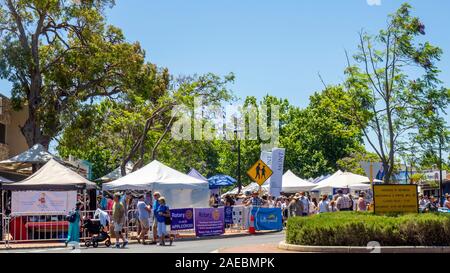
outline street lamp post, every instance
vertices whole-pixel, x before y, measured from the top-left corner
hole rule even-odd
[[[238,131],[237,127],[234,131],[236,140],[237,141],[238,159],[237,169],[238,187],[238,194],[242,193],[241,192],[242,187],[241,176],[241,160],[240,139],[238,136],[239,129]]]

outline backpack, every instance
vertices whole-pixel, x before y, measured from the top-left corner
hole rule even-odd
[[[71,223],[74,223],[76,221],[77,217],[77,213],[76,211],[72,211],[66,216],[66,220]]]

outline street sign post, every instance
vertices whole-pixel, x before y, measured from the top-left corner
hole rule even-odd
[[[261,186],[272,176],[273,172],[269,166],[261,160],[258,160],[247,172],[248,176],[256,183]]]

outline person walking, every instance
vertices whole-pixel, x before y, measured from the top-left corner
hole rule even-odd
[[[115,247],[120,249],[120,239],[122,239],[123,243],[122,248],[125,248],[128,243],[128,240],[126,240],[123,234],[123,229],[125,222],[125,209],[124,205],[120,201],[120,197],[121,197],[119,193],[115,193],[117,194],[114,194],[114,203],[112,209],[112,220],[113,228],[112,232],[116,241]]]
[[[309,200],[306,196],[305,192],[301,192],[300,195],[300,200],[303,204],[303,211],[302,216],[308,216],[310,209],[310,204]]]
[[[154,201],[153,202],[152,209],[153,215],[152,220],[152,226],[153,240],[151,243],[151,244],[155,244],[157,243],[158,235],[157,228],[158,230],[157,217],[156,219],[157,213],[157,211],[160,205],[158,200],[161,196],[162,195],[158,192],[154,192],[153,197]]]
[[[80,209],[82,205],[82,203],[77,201],[75,209],[72,213],[73,221],[69,221],[69,225],[68,234],[67,240],[65,242],[66,248],[69,243],[75,245],[73,246],[75,249],[75,246],[79,246],[80,240]]]
[[[141,243],[141,239],[143,245],[146,245],[145,238],[145,236],[148,232],[150,228],[150,222],[149,224],[150,218],[151,208],[145,203],[145,199],[144,195],[140,195],[139,198],[137,205],[138,217],[140,228],[140,232],[138,238],[138,243]]]
[[[357,211],[367,211],[367,204],[365,200],[365,194],[361,192],[359,195],[359,198],[357,202]]]
[[[344,195],[342,190],[338,190],[338,196],[336,202],[336,206],[339,211],[348,211],[352,210],[350,208],[351,204],[350,199],[347,195]]]
[[[330,212],[330,206],[328,198],[328,195],[323,195],[321,200],[318,205],[319,209],[319,213],[325,213]]]
[[[165,236],[167,236],[168,235],[166,227],[166,219],[171,217],[170,216],[170,212],[169,208],[166,204],[166,201],[164,197],[159,197],[158,202],[159,202],[159,206],[157,210],[157,225],[158,235],[160,239],[160,246],[165,246]],[[169,236],[170,244],[171,246],[173,241],[173,240],[171,236]]]
[[[264,205],[264,201],[263,199],[259,197],[259,195],[258,191],[253,191],[252,196],[248,201],[247,200],[246,206],[261,207]]]
[[[304,207],[303,203],[300,199],[300,195],[298,194],[296,194],[292,199],[289,204],[287,208],[288,210],[288,217],[292,217],[303,216]]]

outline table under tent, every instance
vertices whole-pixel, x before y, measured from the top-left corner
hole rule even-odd
[[[65,219],[65,215],[74,209],[77,201],[77,192],[84,192],[84,198],[83,199],[86,204],[87,190],[96,189],[96,184],[88,180],[69,168],[65,167],[54,159],[50,159],[47,163],[31,176],[22,181],[3,184],[2,189],[6,191],[11,191],[11,211],[9,223],[9,241],[22,241],[40,239],[63,239],[66,235],[68,227],[68,223]]]
[[[210,194],[208,182],[190,176],[171,168],[156,160],[138,170],[116,180],[102,185],[102,191],[145,191],[160,192],[166,199],[167,203],[170,208],[204,208],[208,207]]]

